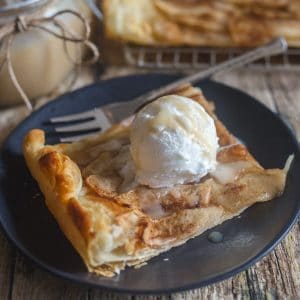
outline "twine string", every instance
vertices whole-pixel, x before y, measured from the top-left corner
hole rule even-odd
[[[23,100],[28,110],[32,111],[33,109],[31,102],[21,86],[17,78],[12,64],[11,53],[11,48],[16,34],[36,29],[43,31],[60,39],[64,42],[64,48],[69,58],[71,58],[71,56],[67,49],[67,42],[78,44],[79,48],[82,45],[88,48],[92,54],[91,59],[84,61],[77,54],[74,62],[73,58],[72,61],[77,67],[83,64],[90,64],[96,62],[99,57],[99,51],[95,44],[89,41],[91,30],[88,22],[82,14],[74,10],[66,9],[67,10],[62,10],[48,17],[38,18],[32,18],[23,16],[19,16],[12,22],[5,25],[0,28],[0,52],[4,51],[5,55],[3,60],[0,64],[0,72],[5,63],[7,63],[8,72],[14,86]],[[84,31],[83,36],[79,36],[70,31],[65,24],[57,18],[68,14],[72,15],[83,23]],[[60,29],[61,33],[51,29],[44,24],[51,24]]]

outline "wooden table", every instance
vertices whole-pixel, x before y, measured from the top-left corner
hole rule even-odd
[[[158,297],[124,296],[84,287],[59,279],[39,269],[21,255],[16,250],[0,232],[0,299],[70,299],[74,300],[81,299],[163,299],[263,299],[284,299],[289,298],[300,299],[300,223],[298,222],[283,241],[266,257],[249,269],[228,280],[206,287],[192,291]],[[300,141],[300,73],[286,72],[263,73],[246,70],[240,70],[215,78],[218,80],[239,88],[254,96],[274,111],[278,112],[284,118],[290,123]],[[0,122],[1,142],[9,132],[26,114],[25,108],[17,107],[12,109],[0,111]],[[106,78],[133,73],[138,70],[123,68],[108,68],[101,77]],[[83,85],[93,80],[89,76],[78,84]]]

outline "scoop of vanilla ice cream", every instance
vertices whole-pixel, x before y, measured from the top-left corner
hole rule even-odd
[[[206,112],[200,104],[188,98],[175,95],[169,95],[160,98],[144,107],[136,116],[132,124],[130,137],[131,143],[130,149],[136,170],[136,181],[141,184],[147,185],[156,188],[198,181],[216,166],[216,158],[218,146],[218,139],[215,126],[214,121]]]

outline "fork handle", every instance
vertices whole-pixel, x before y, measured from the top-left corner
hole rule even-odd
[[[130,112],[132,113],[139,107],[148,102],[163,95],[173,91],[181,85],[189,83],[195,83],[200,80],[209,77],[218,73],[242,66],[266,56],[270,56],[282,53],[286,51],[288,46],[286,41],[283,37],[279,37],[270,43],[260,47],[256,48],[245,53],[237,57],[233,58],[202,71],[196,73],[175,81],[169,84],[144,94],[128,102],[128,109],[135,108]]]

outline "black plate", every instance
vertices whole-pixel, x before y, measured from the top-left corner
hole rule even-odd
[[[285,191],[281,197],[272,201],[255,205],[243,213],[240,217],[226,222],[214,229],[224,233],[224,242],[217,244],[210,243],[207,238],[208,232],[151,260],[149,264],[139,269],[130,268],[113,278],[98,277],[88,273],[80,258],[61,232],[44,205],[44,201],[35,182],[31,177],[25,165],[21,152],[21,144],[24,134],[32,128],[40,128],[53,133],[53,127],[45,122],[51,117],[69,113],[75,113],[114,101],[126,101],[150,89],[174,80],[177,76],[155,75],[131,76],[104,81],[63,96],[34,113],[27,119],[10,135],[5,144],[0,162],[0,220],[4,230],[9,238],[21,252],[45,269],[64,278],[78,282],[112,290],[131,293],[165,293],[204,286],[229,277],[247,268],[265,255],[284,237],[295,221],[299,211],[300,179],[299,153],[298,144],[289,128],[274,114],[264,106],[248,95],[230,87],[211,81],[204,81],[199,84],[207,98],[215,102],[218,116],[232,132],[246,143],[250,151],[265,168],[283,167],[288,155],[295,153],[295,159],[290,170]],[[48,134],[48,143],[57,142],[57,136]]]

